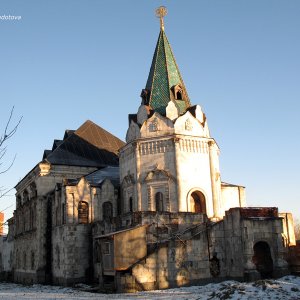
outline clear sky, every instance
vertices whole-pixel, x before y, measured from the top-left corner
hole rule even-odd
[[[221,150],[221,176],[223,181],[246,186],[248,206],[278,206],[280,210],[293,212],[296,217],[300,217],[299,169],[300,165],[299,113],[300,107],[300,0],[254,0],[243,1],[217,0],[162,1],[150,0],[102,0],[66,0],[62,1],[0,0],[0,17],[4,15],[21,16],[21,20],[0,20],[0,126],[2,130],[11,108],[15,104],[15,122],[22,114],[23,120],[17,133],[9,142],[6,163],[17,153],[17,158],[13,168],[7,173],[0,176],[0,186],[12,187],[42,159],[43,150],[52,148],[53,139],[62,139],[65,129],[77,129],[87,118],[124,140],[128,125],[127,114],[136,112],[141,100],[139,96],[146,82],[159,31],[159,21],[154,14],[155,8],[161,5],[167,6],[168,14],[165,19],[165,29],[193,104],[200,104],[207,116],[211,134],[217,141]],[[6,218],[11,216],[15,205],[14,196],[0,198],[0,211],[11,205],[5,212]]]

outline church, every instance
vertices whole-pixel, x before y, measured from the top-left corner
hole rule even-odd
[[[245,187],[222,181],[219,164],[220,148],[210,132],[206,116],[200,105],[192,104],[165,32],[164,24],[165,6],[155,10],[160,20],[160,30],[146,84],[140,93],[141,100],[136,112],[128,116],[129,123],[125,142],[88,120],[76,130],[66,130],[61,140],[54,140],[52,149],[44,151],[42,158],[16,186],[16,208],[13,216],[9,221],[9,231],[7,237],[1,241],[1,272],[14,281],[28,284],[39,283],[70,285],[83,282],[97,284],[101,291],[133,292],[140,290],[162,289],[187,285],[193,285],[219,281],[227,279],[246,280],[283,276],[290,273],[288,261],[289,247],[295,244],[292,216],[288,213],[279,213],[277,207],[246,207]]]

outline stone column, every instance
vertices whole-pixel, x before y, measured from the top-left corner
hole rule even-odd
[[[140,211],[142,210],[142,200],[141,191],[140,174],[140,144],[137,142],[136,142],[132,144],[135,148],[136,164],[136,187],[137,205],[137,210]]]
[[[218,194],[217,183],[219,179],[219,174],[216,173],[216,171],[214,163],[214,151],[215,142],[212,140],[208,142],[209,152],[210,172],[211,182],[212,192],[213,210],[214,214],[213,218],[218,219],[220,218],[219,205],[219,199]]]
[[[175,136],[173,140],[174,144],[174,152],[175,164],[176,176],[176,180],[175,184],[176,184],[178,207],[178,211],[187,211],[187,207],[186,206],[184,207],[182,202],[180,180],[180,173],[179,169],[180,165],[180,149],[179,142],[180,144],[180,139],[176,137]]]

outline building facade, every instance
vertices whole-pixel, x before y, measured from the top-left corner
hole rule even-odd
[[[199,105],[192,105],[164,29],[163,18],[165,11],[163,7],[158,10],[161,21],[161,27],[146,85],[141,94],[141,102],[136,114],[130,114],[125,143],[92,122],[88,121],[75,131],[66,130],[63,140],[54,140],[52,150],[46,150],[42,160],[16,186],[16,209],[13,217],[9,222],[9,239],[1,243],[10,259],[6,266],[14,281],[28,283],[47,283],[70,285],[79,282],[97,283],[102,290],[130,291],[155,289],[217,281],[230,278],[245,280],[279,276],[290,273],[287,261],[289,246],[296,244],[290,214],[279,214],[277,208],[246,208],[245,190],[243,186],[226,183],[221,180],[219,161],[220,149],[210,133],[206,117]]]

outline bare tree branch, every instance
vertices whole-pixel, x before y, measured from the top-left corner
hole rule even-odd
[[[11,125],[14,112],[14,106],[13,106],[10,112],[10,114],[7,122],[6,122],[4,131],[0,136],[0,175],[5,173],[10,170],[14,163],[16,159],[16,154],[10,163],[6,166],[4,165],[5,157],[6,153],[7,155],[7,146],[4,145],[16,132],[21,122],[23,117],[21,116],[18,120],[15,125]],[[0,187],[0,198],[5,197],[3,196],[8,196],[8,194],[13,188],[9,189],[5,188],[3,187],[4,186]]]
[[[0,170],[0,175],[6,172],[11,168],[15,161],[16,157],[16,155],[15,155],[11,163],[10,164],[5,170],[1,171]]]
[[[9,118],[6,124],[4,132],[0,138],[0,148],[3,144],[3,143],[13,136],[16,132],[21,122],[23,117],[21,116],[16,125],[10,130],[9,129],[9,125],[10,125],[14,110],[14,105],[13,108],[11,110]]]

